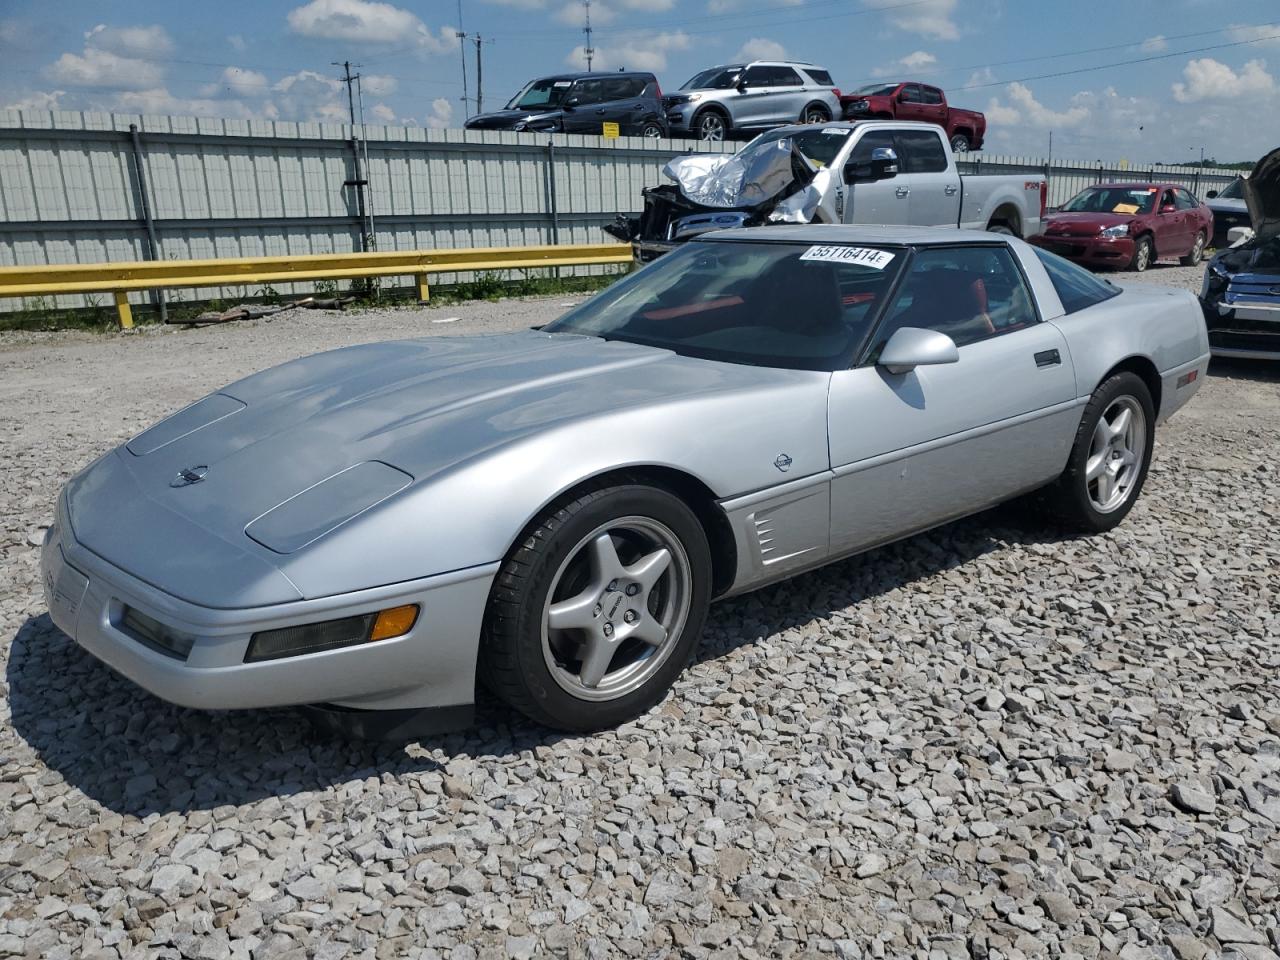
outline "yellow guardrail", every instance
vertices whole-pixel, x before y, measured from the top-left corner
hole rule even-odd
[[[626,244],[582,244],[491,248],[466,248],[224,259],[151,261],[8,267],[0,267],[0,298],[107,292],[113,294],[121,328],[133,327],[132,315],[127,295],[130,291],[185,287],[222,286],[379,276],[415,275],[419,300],[429,300],[428,274],[435,273],[630,263],[632,250]]]

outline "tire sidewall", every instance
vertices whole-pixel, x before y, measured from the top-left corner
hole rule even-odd
[[[701,634],[709,604],[712,575],[710,551],[701,523],[684,502],[663,490],[647,486],[631,485],[607,488],[562,523],[538,547],[523,585],[517,618],[505,638],[513,644],[521,679],[540,721],[557,728],[583,731],[611,727],[641,714],[660,700],[686,666]],[[590,701],[578,699],[558,684],[550,672],[542,648],[542,616],[555,574],[573,549],[591,532],[611,520],[629,516],[645,516],[666,525],[683,544],[690,566],[691,591],[689,611],[681,635],[665,661],[641,687],[613,701]]]
[[[1085,409],[1063,480],[1067,486],[1066,492],[1072,502],[1073,511],[1087,528],[1095,532],[1110,530],[1122,522],[1140,497],[1150,468],[1155,436],[1155,411],[1150,392],[1145,382],[1136,374],[1126,371],[1110,376],[1094,393]],[[1143,459],[1139,475],[1123,505],[1109,512],[1101,512],[1095,508],[1090,498],[1085,474],[1094,430],[1099,420],[1115,400],[1123,396],[1133,397],[1142,409],[1146,419]]]
[[[1132,269],[1136,272],[1143,272],[1150,268],[1154,260],[1154,246],[1150,238],[1144,235],[1138,238],[1131,265]],[[1139,256],[1140,250],[1144,244],[1147,250],[1147,255],[1144,263]]]
[[[730,124],[726,116],[718,110],[711,108],[706,108],[694,117],[693,127],[697,139],[704,142],[724,142],[728,140]],[[709,139],[703,136],[702,127],[703,121],[709,116],[714,116],[720,120],[722,127],[722,135],[719,141]]]

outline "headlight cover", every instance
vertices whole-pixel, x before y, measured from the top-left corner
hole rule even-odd
[[[417,622],[419,606],[411,604],[372,613],[316,623],[258,632],[252,636],[244,658],[245,664],[315,653],[402,636],[410,631]]]
[[[1105,238],[1121,238],[1129,235],[1130,229],[1130,224],[1122,224],[1114,226],[1103,228],[1100,235]]]

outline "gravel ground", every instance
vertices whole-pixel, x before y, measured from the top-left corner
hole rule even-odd
[[[434,309],[307,315],[216,328],[109,336],[24,334],[0,337],[0,634],[8,640],[0,724],[0,953],[38,957],[344,958],[431,957],[970,957],[1275,958],[1280,951],[1280,550],[1280,397],[1275,366],[1216,366],[1196,401],[1161,430],[1145,497],[1117,532],[1092,539],[1064,539],[1006,508],[713,607],[699,658],[659,709],[622,729],[584,738],[552,735],[487,702],[473,731],[401,748],[323,741],[291,710],[216,715],[171,707],[134,688],[79,651],[49,623],[38,588],[37,545],[57,488],[74,470],[160,416],[235,377],[313,350],[382,338],[506,329],[549,320],[569,298]],[[1194,287],[1199,270],[1156,268],[1145,279]]]

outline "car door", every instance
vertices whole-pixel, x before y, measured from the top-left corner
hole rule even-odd
[[[945,128],[947,124],[947,109],[942,92],[938,88],[922,85],[921,90],[922,105],[921,109],[923,116],[928,122],[937,124]]]
[[[956,226],[959,221],[961,198],[961,182],[955,167],[949,160],[943,130],[897,130],[896,137],[901,166],[909,179],[908,218],[907,223],[917,226]]]
[[[1186,190],[1179,188],[1174,191],[1175,203],[1183,217],[1185,252],[1189,253],[1194,245],[1197,237],[1202,231],[1208,236],[1209,228],[1204,222],[1199,201],[1196,197]]]
[[[1075,376],[1065,338],[1054,324],[1042,322],[1021,267],[1005,243],[929,247],[914,252],[899,293],[881,321],[859,366],[834,373],[830,391],[828,424],[833,480],[831,495],[833,556],[881,544],[984,508],[1049,481],[1064,468],[1081,412],[1075,400]],[[891,373],[874,362],[892,333],[906,325],[944,332],[958,344],[959,362]]]
[[[595,110],[599,124],[594,132],[603,133],[603,123],[618,123],[620,135],[627,136],[640,131],[632,129],[637,123],[641,106],[638,96],[643,84],[638,82],[636,78],[628,76],[619,76],[606,79],[602,82],[602,100]]]
[[[1184,242],[1185,230],[1183,226],[1185,215],[1177,210],[1172,190],[1160,189],[1157,195],[1152,217],[1153,229],[1157,254],[1162,257],[1181,255],[1190,244]]]
[[[842,223],[902,225],[909,224],[909,179],[900,174],[896,177],[876,182],[842,185],[843,198]],[[870,130],[863,133],[851,150],[849,160],[856,164],[869,164],[875,148],[884,147],[896,150],[897,146],[893,130]]]
[[[574,101],[571,109],[566,109],[563,114],[564,132],[569,133],[600,135],[602,115],[596,113],[601,106],[604,80],[596,79],[577,80],[565,100]]]
[[[899,101],[895,109],[895,118],[902,120],[917,121],[927,119],[924,115],[924,109],[920,85],[916,83],[909,83],[904,85],[899,94]]]
[[[771,76],[768,66],[755,65],[745,70],[740,80],[740,90],[736,95],[725,100],[732,112],[732,121],[735,126],[758,126],[766,122],[765,117],[769,108],[768,100],[771,94],[770,80]]]
[[[785,66],[768,67],[771,94],[766,101],[766,109],[763,116],[766,121],[772,123],[791,123],[799,119],[807,101],[807,95],[802,78],[793,68]]]

